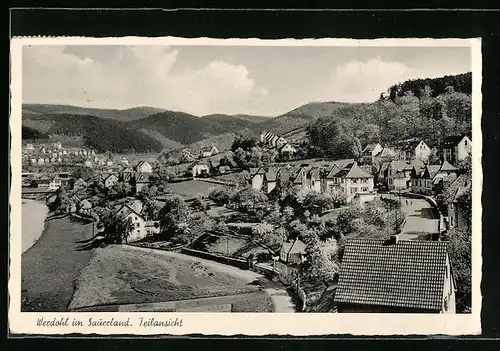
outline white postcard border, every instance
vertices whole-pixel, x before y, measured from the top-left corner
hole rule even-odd
[[[480,289],[482,261],[481,250],[481,226],[482,208],[481,204],[482,178],[481,86],[482,74],[481,38],[467,39],[374,39],[368,40],[346,39],[290,39],[274,40],[246,39],[176,38],[172,37],[156,38],[125,37],[121,38],[46,37],[23,37],[11,39],[11,167],[12,173],[10,203],[11,207],[10,228],[9,312],[8,319],[11,334],[42,334],[47,335],[80,333],[85,334],[116,335],[156,335],[160,334],[177,335],[195,334],[216,335],[284,335],[303,336],[348,334],[353,335],[464,335],[481,334],[480,314],[482,297]],[[277,313],[114,313],[50,313],[20,312],[21,301],[21,215],[21,127],[22,89],[22,47],[28,45],[147,45],[184,46],[190,45],[207,46],[356,46],[471,47],[473,87],[472,101],[473,127],[473,185],[472,255],[473,259],[472,276],[472,313],[461,315],[361,314],[298,313],[293,315]],[[128,319],[133,327],[88,327],[89,318],[124,321]],[[139,325],[141,316],[143,322],[153,318],[157,321],[182,321],[182,326],[177,323],[169,327],[148,327]],[[38,318],[68,322],[68,327],[49,327],[37,326]],[[75,320],[82,321],[83,326],[73,326]]]

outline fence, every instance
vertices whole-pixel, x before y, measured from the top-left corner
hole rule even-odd
[[[185,254],[202,258],[214,261],[225,264],[227,264],[243,269],[248,269],[249,264],[248,264],[247,260],[239,259],[226,256],[222,255],[214,254],[196,250],[187,248],[184,248],[180,251]]]

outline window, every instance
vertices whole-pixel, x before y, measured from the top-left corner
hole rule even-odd
[[[358,181],[355,177],[353,180],[352,178],[352,183],[355,184],[357,184],[357,180]]]
[[[139,223],[136,223],[136,224],[137,229],[140,225]]]
[[[350,191],[351,194],[353,194],[357,193],[357,188],[351,188]]]
[[[467,147],[468,142],[467,144],[467,140],[464,140],[465,147],[466,145]]]
[[[362,183],[367,183],[368,180],[365,178],[363,180],[362,178]]]
[[[362,187],[362,191],[364,192],[368,192],[369,190],[369,188],[367,187]]]

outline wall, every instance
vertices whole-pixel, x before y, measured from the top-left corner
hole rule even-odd
[[[220,255],[205,252],[186,248],[181,249],[182,253],[218,262],[231,265],[240,268],[244,269],[248,269],[248,263],[246,260],[238,259]]]
[[[252,179],[252,188],[256,190],[261,190],[263,183],[263,178],[264,178],[262,174],[256,174]]]

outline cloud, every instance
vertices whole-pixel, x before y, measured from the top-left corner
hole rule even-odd
[[[180,110],[200,115],[212,113],[241,113],[255,104],[260,104],[269,94],[265,87],[257,86],[244,65],[234,65],[221,61],[213,61],[200,68],[176,74],[172,69],[178,58],[179,50],[158,46],[121,47],[114,50],[112,55],[104,60],[95,60],[91,57],[81,57],[64,51],[64,47],[39,47],[33,46],[23,49],[23,102],[30,102],[70,104],[106,108],[123,108],[146,105]]]
[[[422,67],[412,67],[397,61],[384,61],[379,56],[365,61],[354,60],[343,64],[331,70],[329,82],[326,87],[323,93],[324,100],[330,100],[348,102],[369,102],[374,101],[379,98],[380,94],[385,91],[391,86],[409,79],[424,78],[431,78],[440,77],[449,74],[458,74],[464,72],[462,67],[447,66],[439,63]]]

